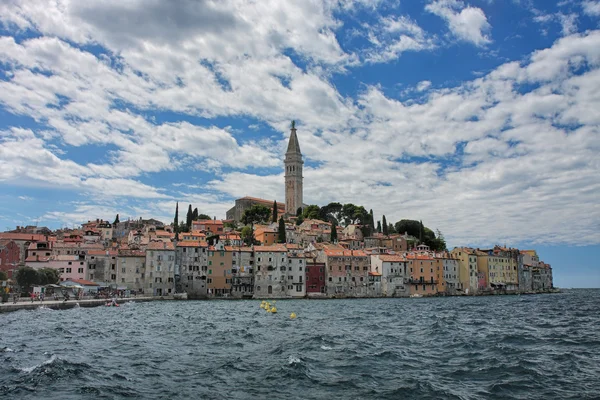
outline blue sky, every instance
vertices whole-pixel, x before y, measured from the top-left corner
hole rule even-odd
[[[0,228],[36,223],[54,228],[77,225],[91,218],[153,217],[170,222],[176,201],[198,207],[201,212],[222,218],[234,199],[245,195],[283,200],[283,157],[291,120],[296,120],[300,144],[305,157],[305,203],[323,205],[333,201],[358,203],[393,222],[403,218],[420,219],[428,226],[442,231],[450,245],[488,246],[496,244],[539,249],[542,258],[554,266],[557,286],[600,286],[600,209],[597,202],[600,185],[600,1],[432,0],[422,1],[336,0],[289,2],[114,0],[80,2],[11,0],[0,3]]]

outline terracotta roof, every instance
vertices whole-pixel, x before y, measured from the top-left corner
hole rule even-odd
[[[221,220],[214,220],[210,219],[212,220],[201,220],[193,221],[193,224],[200,225],[198,224],[211,225],[223,225],[223,221]]]
[[[145,257],[145,253],[144,251],[136,250],[120,250],[118,254],[119,257]]]
[[[272,209],[273,204],[273,201],[264,199],[247,196],[243,197],[238,200],[249,200],[270,206]],[[284,210],[285,208],[285,204],[280,202],[277,202],[277,206],[278,210],[280,209]]]
[[[99,256],[114,256],[118,255],[118,252],[114,250],[91,250],[86,254],[90,255]]]
[[[397,255],[390,255],[380,254],[376,256],[384,262],[403,262],[408,261],[403,256]]]
[[[378,272],[371,272],[371,271],[367,274],[370,276],[382,276],[382,274]]]
[[[177,243],[177,247],[208,247],[208,243],[205,241],[181,241]]]
[[[152,242],[149,242],[146,248],[146,250],[174,250],[174,246],[172,242],[171,242],[170,242],[150,241]]]
[[[332,249],[325,249],[324,251],[327,256],[334,256],[341,257],[339,256],[348,257],[366,257],[367,255],[364,251],[360,250],[352,250]]]
[[[42,241],[46,240],[46,236],[45,235],[37,234],[33,234],[17,233],[3,232],[5,233],[0,233],[0,239],[22,240],[27,241]]]
[[[281,245],[263,246],[255,246],[254,249],[255,252],[287,252],[287,248],[283,245],[279,244]]]

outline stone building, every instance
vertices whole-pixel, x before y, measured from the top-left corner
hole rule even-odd
[[[187,292],[189,299],[195,299],[207,297],[208,250],[208,243],[204,241],[179,241],[176,246],[175,277],[175,284],[176,292]]]
[[[367,283],[368,273],[370,269],[370,257],[362,250],[325,249],[318,254],[317,261],[326,263],[326,292],[328,296],[343,297],[364,297],[368,296]]]
[[[175,272],[175,248],[172,242],[151,241],[146,248],[146,272],[147,276],[145,282],[144,293],[156,296],[164,296],[171,295],[175,290],[175,284],[174,280]]]
[[[118,253],[116,250],[91,250],[84,256],[88,264],[88,274],[85,279],[88,280],[98,282],[109,282],[112,274],[115,274],[114,281],[116,281],[116,269]]]
[[[236,222],[240,222],[245,210],[246,210],[257,204],[262,205],[268,208],[272,211],[274,201],[258,198],[246,196],[242,198],[235,200],[235,205],[230,209],[226,212],[226,220],[232,220]],[[278,215],[283,215],[285,212],[285,206],[283,203],[277,202]]]
[[[254,294],[254,254],[252,248],[248,247],[238,247],[226,246],[226,250],[232,252],[232,269],[231,273],[232,277],[231,288],[231,295],[235,298],[251,298]]]
[[[278,298],[287,297],[287,268],[288,264],[287,257],[287,248],[283,245],[275,245],[271,246],[254,246],[255,257],[254,284],[254,298]]]
[[[152,275],[146,267],[146,252],[138,250],[119,250],[118,254],[116,274],[116,280],[112,273],[110,282],[116,284],[118,290],[122,290],[126,289],[144,293],[149,295],[153,294],[151,281]]]
[[[287,276],[287,293],[289,297],[296,297],[301,298],[305,296],[306,292],[306,270],[307,258],[302,251],[291,251],[287,253],[288,264],[286,278]]]
[[[408,268],[408,261],[403,256],[397,255],[375,254],[371,256],[371,273],[381,273],[381,295],[388,297],[405,297],[409,295],[409,289],[405,282],[409,276],[407,272]]]

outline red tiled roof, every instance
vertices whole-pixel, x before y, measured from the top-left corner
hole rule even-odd
[[[386,262],[402,262],[406,261],[406,257],[405,259],[403,256],[397,255],[389,255],[382,254],[378,255],[378,257],[381,261]]]
[[[174,246],[172,242],[152,241],[146,246],[146,250],[174,250]]]
[[[98,286],[100,285],[94,282],[82,279],[70,279],[70,281],[77,283],[81,285],[88,286]]]
[[[208,247],[208,243],[204,241],[181,241],[177,243],[177,247]]]
[[[0,239],[22,240],[27,241],[42,241],[46,240],[46,236],[45,235],[37,234],[33,234],[17,233],[3,232],[5,233],[0,233]]]
[[[247,196],[246,196],[238,200],[249,200],[270,206],[272,209],[273,203],[273,201],[264,199]],[[285,209],[285,204],[280,202],[277,202],[277,208],[280,209]]]
[[[254,249],[255,252],[287,252],[287,248],[283,245],[279,244],[281,245],[263,246],[255,246]]]
[[[118,252],[114,250],[91,250],[86,254],[90,255],[99,256],[114,256],[118,255]]]

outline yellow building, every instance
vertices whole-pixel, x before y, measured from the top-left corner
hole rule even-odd
[[[451,252],[452,257],[458,260],[459,266],[459,275],[460,289],[466,294],[472,294],[478,291],[478,271],[477,256],[474,249],[463,247],[453,249]]]
[[[208,252],[208,265],[207,282],[208,296],[222,297],[231,293],[232,268],[233,260],[231,251],[226,251],[224,244],[220,241],[214,246],[209,247]]]

